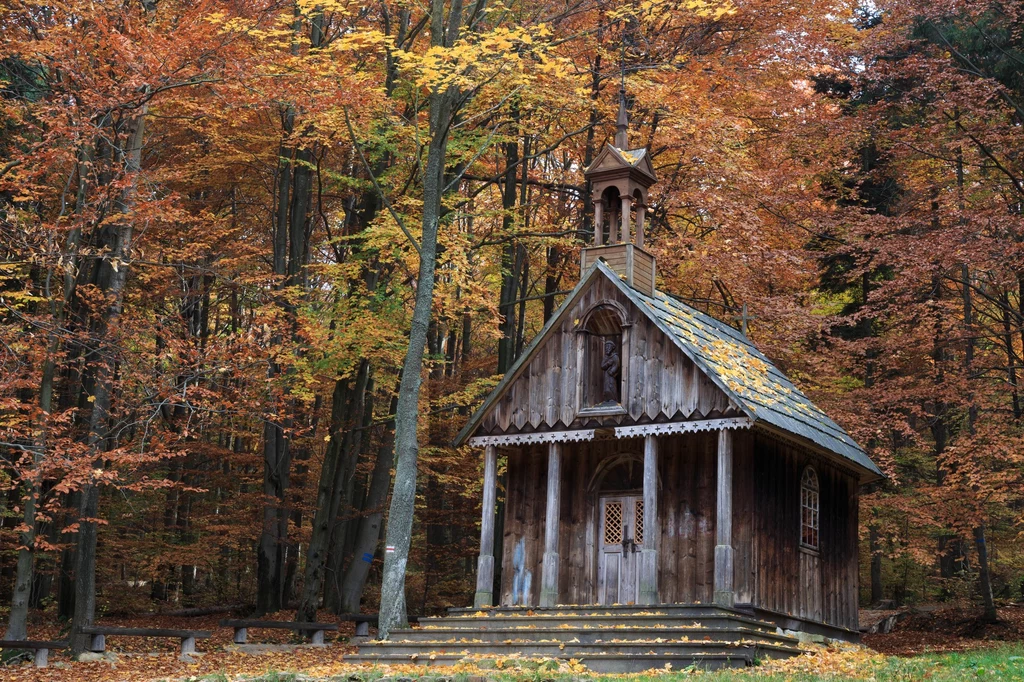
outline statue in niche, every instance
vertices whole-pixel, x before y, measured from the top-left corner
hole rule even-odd
[[[619,380],[620,358],[614,341],[606,340],[604,344],[604,356],[601,365],[603,383],[602,388],[603,405],[617,405],[619,401]]]

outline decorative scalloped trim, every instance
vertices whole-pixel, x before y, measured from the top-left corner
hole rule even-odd
[[[594,440],[596,432],[608,433],[616,438],[627,438],[651,435],[669,435],[712,430],[750,428],[753,423],[748,417],[729,418],[688,421],[617,427],[602,427],[594,429],[583,429],[575,430],[473,437],[469,439],[469,444],[474,447],[481,447],[489,445],[500,446],[520,445],[542,443],[580,442]]]

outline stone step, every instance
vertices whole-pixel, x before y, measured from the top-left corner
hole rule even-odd
[[[650,641],[654,639],[733,642],[745,640],[776,644],[783,646],[795,646],[799,640],[793,637],[740,627],[734,628],[656,627],[651,626],[634,628],[498,628],[469,630],[465,628],[416,628],[391,630],[391,642],[445,642],[452,639],[485,642],[528,641],[553,640],[559,642],[577,641],[587,643],[615,640]]]
[[[545,608],[524,608],[450,609],[448,615],[420,620],[420,627],[392,631],[390,641],[361,644],[358,655],[345,660],[386,663],[450,665],[463,659],[494,658],[575,659],[598,673],[625,673],[664,668],[669,663],[675,671],[694,666],[709,669],[750,665],[755,659],[788,657],[800,654],[796,638],[782,635],[775,625],[739,611],[711,605],[661,605],[650,607],[624,605],[616,606],[572,606]]]
[[[653,613],[686,617],[701,617],[711,615],[732,615],[750,618],[749,614],[739,609],[725,607],[712,604],[665,604],[651,605],[615,604],[613,605],[563,605],[551,607],[500,606],[476,608],[466,607],[452,607],[447,610],[448,615],[464,616],[477,614],[500,615],[534,615],[559,614],[583,615],[648,614]]]
[[[414,655],[421,659],[430,655],[451,654],[460,654],[464,656],[510,656],[516,654],[527,657],[551,658],[568,656],[574,658],[615,655],[631,656],[650,654],[691,656],[698,655],[715,655],[744,657],[748,659],[786,657],[800,652],[796,647],[779,645],[774,643],[695,641],[636,642],[614,642],[586,643],[530,641],[510,641],[504,642],[405,642],[395,641],[377,642],[359,646],[359,655],[389,655],[409,658]]]
[[[730,629],[738,627],[745,627],[764,633],[776,633],[778,628],[773,624],[747,617],[730,614],[709,614],[695,618],[664,614],[641,615],[625,613],[608,615],[602,614],[589,615],[555,612],[548,615],[536,615],[450,616],[421,619],[420,625],[425,628],[468,629],[473,630],[541,627],[546,628],[565,627],[583,629],[587,627],[611,629],[619,625],[630,627],[672,627],[699,626],[706,629]]]
[[[727,654],[709,654],[695,653],[686,655],[653,653],[629,654],[614,654],[564,655],[548,657],[566,661],[575,659],[594,672],[604,674],[638,673],[651,670],[667,670],[666,665],[671,665],[671,670],[679,671],[691,668],[706,670],[718,670],[728,668],[742,668],[752,665],[754,659],[742,652],[734,652]],[[441,667],[454,665],[467,659],[463,654],[421,654],[414,660],[410,656],[375,652],[344,657],[346,662],[379,664],[384,665],[406,665],[410,664]]]

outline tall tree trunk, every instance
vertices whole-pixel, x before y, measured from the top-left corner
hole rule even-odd
[[[18,552],[8,625],[4,639],[9,640],[23,640],[27,638],[27,621],[29,602],[33,581],[34,549],[37,526],[36,513],[40,490],[39,480],[36,475],[40,458],[38,451],[32,453],[34,461],[32,476],[25,484],[25,493],[23,497],[23,522],[25,529],[20,535],[20,545]]]
[[[259,614],[274,613],[282,608],[284,568],[284,545],[287,535],[287,528],[282,528],[281,522],[290,466],[289,443],[282,425],[268,418],[264,424],[264,433],[263,522],[257,557],[257,592],[256,609]]]
[[[561,264],[561,258],[559,250],[555,247],[548,247],[546,251],[546,262],[545,287],[543,303],[543,322],[546,324],[550,319],[555,309],[555,294],[558,290],[560,279],[558,271]]]
[[[289,507],[292,459],[306,460],[309,454],[300,446],[297,450],[292,441],[294,429],[303,423],[302,406],[296,398],[283,401],[285,415],[266,420],[264,431],[264,520],[258,556],[258,576],[257,611],[262,614],[282,609],[289,591],[287,568],[290,554],[298,553],[297,546],[289,542],[288,527],[294,511]],[[309,210],[312,193],[312,149],[298,146],[292,151],[290,164],[283,162],[279,174],[278,205],[275,228],[274,253],[275,272],[284,286],[305,289],[306,268],[310,231]],[[290,324],[292,339],[298,343],[294,304],[285,296],[280,302]],[[294,130],[296,111],[290,106],[285,109],[283,121],[285,136]],[[272,378],[281,371],[272,361],[267,374]]]
[[[332,399],[331,420],[329,431],[330,439],[322,466],[317,491],[317,498],[311,530],[311,535],[306,554],[306,562],[302,593],[296,613],[296,621],[309,622],[316,620],[324,579],[324,570],[332,522],[331,505],[337,468],[340,462],[343,443],[341,433],[347,418],[346,412],[350,392],[348,380],[338,379],[335,383]]]
[[[932,357],[935,369],[934,383],[939,391],[945,380],[946,349],[941,324],[939,304],[942,294],[942,284],[938,275],[933,275],[932,282],[933,311],[935,316],[933,338]],[[947,472],[942,460],[948,443],[947,408],[945,402],[937,398],[934,404],[933,414],[930,426],[934,445],[934,453],[936,465],[936,483],[940,486],[944,486]],[[944,532],[939,535],[937,543],[937,552],[939,560],[940,578],[949,580],[956,574],[956,564],[959,557],[960,539],[955,535]],[[937,204],[933,201],[933,208],[937,210]]]
[[[1003,291],[1000,297],[1000,305],[1003,328],[1002,338],[1007,360],[1007,379],[1011,388],[1012,406],[1015,421],[1022,418],[1022,411],[1017,378],[1017,355],[1014,348],[1011,316],[1014,312],[1011,307],[1008,292]]]
[[[417,430],[424,349],[431,316],[438,234],[450,124],[459,93],[452,86],[442,90],[436,89],[429,95],[429,142],[423,180],[422,239],[420,245],[420,263],[408,349],[404,360],[395,423],[396,469],[386,531],[386,546],[379,613],[379,636],[385,640],[392,629],[407,624],[405,581],[415,508],[418,452]],[[457,40],[462,24],[462,0],[452,0],[446,28],[443,0],[431,0],[431,41],[434,46],[450,47]]]
[[[71,619],[74,614],[74,601],[75,589],[74,574],[76,562],[75,546],[69,543],[61,550],[58,566],[57,579],[57,616],[62,619]],[[68,305],[76,296],[77,278],[83,273],[78,255],[82,234],[81,228],[76,226],[69,232],[66,244],[71,260],[64,272],[64,306],[61,312],[61,323],[68,314],[74,319],[76,311]],[[75,212],[80,215],[87,203],[93,184],[96,150],[94,145],[87,143],[79,155],[77,167],[78,179],[75,202]],[[76,404],[81,390],[81,374],[72,366],[66,372],[63,391],[58,394],[58,409],[63,412]],[[61,516],[61,524],[53,523],[54,540],[62,539],[59,525],[66,527],[82,503],[80,491],[76,490],[67,496]],[[77,344],[72,343],[73,351]]]
[[[514,140],[505,145],[506,167],[502,197],[504,214],[503,221],[503,232],[509,239],[502,250],[502,280],[499,295],[499,313],[501,317],[500,329],[501,335],[498,344],[497,374],[506,374],[515,361],[516,329],[516,302],[520,281],[520,272],[525,256],[525,249],[519,245],[517,240],[511,238],[514,221],[513,211],[516,204],[517,194],[516,190],[517,180],[516,165],[519,161],[518,142]],[[504,524],[504,497],[499,497],[496,507],[497,523]],[[503,550],[503,533],[497,533],[495,537],[495,555],[500,557]],[[496,562],[494,574],[495,584],[500,585],[501,571],[500,562]],[[504,488],[506,474],[503,474],[499,487]]]
[[[112,228],[109,255],[97,265],[97,287],[105,293],[106,303],[93,331],[95,342],[103,351],[93,364],[93,402],[89,420],[88,446],[97,468],[102,466],[101,454],[111,447],[108,436],[112,394],[117,362],[116,353],[109,346],[122,311],[124,291],[130,264],[133,226],[129,219]],[[85,652],[89,637],[79,633],[80,629],[93,624],[96,604],[95,581],[97,533],[97,522],[100,490],[97,482],[92,481],[83,486],[76,554],[75,581],[75,607],[72,622],[71,646],[73,655]],[[144,105],[129,123],[125,136],[125,149],[114,156],[123,166],[130,181],[121,191],[115,205],[116,215],[127,216],[130,212],[135,190],[135,176],[140,170],[146,111]]]
[[[522,257],[521,274],[520,278],[518,318],[516,328],[515,350],[513,358],[513,362],[519,358],[523,351],[525,340],[525,321],[529,280],[529,261],[527,252],[525,246],[520,247]]]
[[[353,397],[354,402],[348,431],[345,435],[342,466],[334,483],[335,489],[332,505],[332,525],[325,577],[324,604],[335,613],[340,613],[340,593],[347,548],[351,545],[351,532],[358,519],[354,516],[355,482],[356,472],[363,449],[364,436],[368,434],[372,419],[372,405],[373,381],[367,362],[364,374]]]
[[[260,615],[278,611],[282,608],[283,576],[282,556],[286,537],[282,537],[280,520],[283,503],[282,491],[287,485],[286,478],[290,464],[288,457],[288,441],[280,415],[275,414],[264,419],[263,448],[264,471],[263,480],[263,509],[261,533],[257,549],[257,585],[256,610]],[[291,203],[292,169],[295,151],[282,144],[279,153],[280,161],[277,178],[277,205],[274,226],[273,253],[273,271],[282,286],[288,273],[289,207]],[[294,109],[287,105],[282,112],[283,137],[287,138],[293,130],[295,117]],[[277,363],[272,359],[268,364],[267,375],[271,383],[280,371]],[[271,338],[272,346],[281,343],[280,333]]]
[[[393,420],[383,425],[384,432],[379,448],[363,509],[364,515],[360,520],[352,558],[342,580],[340,613],[358,613],[360,609],[361,597],[380,538],[383,518],[383,512],[391,479],[391,471],[394,460],[394,441]],[[388,412],[393,415],[397,407],[397,398],[393,398]]]
[[[983,603],[983,621],[994,622],[997,616],[994,602],[984,523],[979,523],[973,530],[976,548],[979,556],[979,587]],[[975,346],[971,281],[971,275],[969,265],[965,263],[962,267],[962,282],[963,310],[966,341],[966,350],[964,358],[965,372],[968,384],[972,382],[973,362]],[[978,416],[978,409],[974,399],[973,390],[969,389],[968,428],[971,437],[975,436],[975,426]],[[962,187],[962,163],[958,168],[958,177]],[[984,514],[984,510],[979,508],[979,514]]]
[[[973,532],[979,559],[979,578],[983,604],[983,610],[982,621],[993,623],[997,621],[997,612],[994,600],[988,558],[988,552],[985,534],[985,524],[980,524],[974,528]]]
[[[872,524],[869,528],[870,572],[870,589],[871,593],[870,602],[872,606],[877,605],[883,598],[882,569],[882,561],[881,551],[879,545],[879,536],[877,526]]]
[[[332,399],[332,409],[329,444],[318,484],[316,509],[314,513],[311,536],[307,551],[303,590],[296,616],[297,621],[314,621],[326,580],[326,570],[331,540],[340,510],[347,501],[343,499],[343,483],[346,479],[352,453],[352,440],[356,435],[351,427],[357,422],[353,413],[363,401],[369,379],[369,363],[365,360],[360,363],[352,387],[347,379],[337,379]]]
[[[502,251],[502,279],[499,297],[500,330],[501,334],[498,345],[498,362],[497,373],[502,374],[508,371],[514,361],[516,332],[516,301],[519,284],[519,274],[521,266],[521,256],[518,241],[512,234],[515,224],[514,212],[517,199],[517,176],[516,170],[519,160],[518,143],[515,139],[505,144],[506,170],[503,181],[502,204],[503,211],[502,226],[502,234],[506,241]]]
[[[48,421],[52,411],[56,370],[56,356],[60,346],[60,336],[54,331],[48,339],[46,357],[43,363],[39,397],[40,417],[40,436],[34,445],[32,475],[27,484],[24,500],[23,521],[26,530],[21,534],[8,628],[5,637],[10,640],[26,639],[27,635],[27,616],[35,580],[35,541],[40,529],[36,514],[42,490],[38,469],[48,444]],[[63,273],[63,286],[59,302],[50,288],[51,277],[47,277],[44,295],[50,302],[50,313],[54,330],[63,328],[68,305],[75,292],[75,274],[80,229],[76,227],[69,232],[65,243],[66,251],[71,260]],[[78,185],[76,193],[75,212],[80,213],[84,206],[88,186],[86,164],[92,158],[90,146],[78,153],[77,163]],[[74,610],[69,608],[66,615],[71,615]]]
[[[33,446],[31,476],[25,485],[22,521],[25,529],[21,534],[8,625],[5,640],[21,640],[27,638],[27,617],[34,576],[35,542],[38,530],[37,510],[42,488],[38,470],[47,445],[47,421],[52,410],[52,401],[56,366],[54,360],[59,341],[54,334],[48,342],[47,355],[43,365],[39,400],[41,425],[40,430],[41,436]],[[61,313],[57,311],[52,311],[58,329],[62,324]]]
[[[75,607],[75,567],[77,562],[76,553],[77,540],[75,544],[68,543],[61,551],[59,563],[58,588],[58,605],[57,612],[58,618],[66,620],[73,618]],[[77,517],[77,511],[81,505],[81,491],[77,490],[68,495],[62,512],[63,524],[66,528],[73,518]]]

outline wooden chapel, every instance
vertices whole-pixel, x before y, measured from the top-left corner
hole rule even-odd
[[[475,606],[514,606],[710,604],[746,612],[790,628],[855,639],[858,623],[858,487],[881,477],[879,469],[845,431],[820,410],[740,332],[656,289],[656,259],[644,247],[645,207],[656,174],[645,149],[628,149],[626,108],[621,102],[615,144],[607,144],[585,173],[592,189],[595,229],[593,244],[582,250],[580,282],[456,438],[456,443],[482,448],[484,456],[483,513]],[[508,462],[504,527],[495,529],[498,456]],[[493,557],[495,532],[503,533],[503,556]],[[500,585],[494,585],[495,561],[501,561]]]

